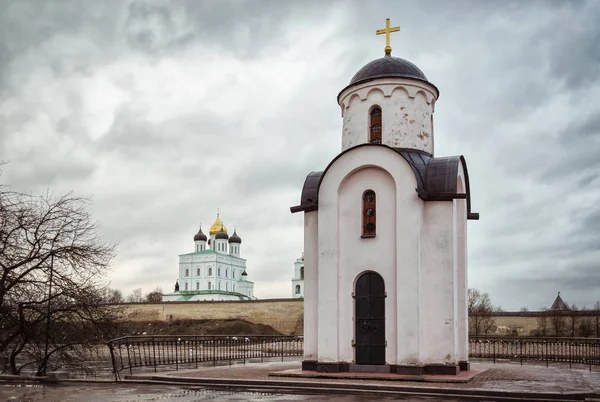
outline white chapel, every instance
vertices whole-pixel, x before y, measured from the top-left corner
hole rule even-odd
[[[194,251],[189,253],[179,255],[179,263],[178,276],[173,293],[163,295],[163,302],[170,301],[234,300],[247,300],[254,299],[254,283],[247,279],[246,260],[240,257],[240,249],[242,241],[235,229],[233,234],[229,236],[226,227],[217,212],[216,220],[210,228],[209,238],[203,233],[201,227],[194,237]]]
[[[400,28],[390,28],[388,19],[386,28],[376,32],[386,34],[385,56],[369,62],[359,70],[337,96],[342,118],[341,152],[321,171],[311,171],[304,182],[300,204],[291,208],[292,213],[304,212],[304,348],[303,369],[325,372],[356,371],[388,372],[402,374],[454,374],[468,369],[467,280],[467,220],[479,218],[479,214],[471,212],[469,177],[464,156],[439,157],[434,155],[434,113],[439,97],[439,90],[416,65],[404,59],[392,56],[388,34]]]

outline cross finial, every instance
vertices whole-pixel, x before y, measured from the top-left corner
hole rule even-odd
[[[385,54],[391,54],[392,49],[390,45],[390,33],[400,31],[400,26],[394,27],[390,27],[390,20],[388,17],[386,20],[386,27],[383,29],[376,30],[376,35],[385,34],[386,36],[386,41]]]

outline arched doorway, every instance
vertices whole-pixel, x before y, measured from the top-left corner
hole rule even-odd
[[[355,299],[355,360],[356,364],[374,365],[383,365],[386,363],[385,358],[385,350],[386,346],[385,335],[385,287],[383,279],[380,275],[374,272],[367,272],[360,275],[356,281],[354,297]]]

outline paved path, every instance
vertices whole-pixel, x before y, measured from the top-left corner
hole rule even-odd
[[[600,368],[595,368],[590,372],[582,367],[570,369],[568,365],[555,365],[548,367],[544,365],[536,364],[491,363],[481,362],[472,363],[472,369],[483,372],[468,383],[461,384],[429,383],[405,381],[375,380],[299,378],[273,377],[268,373],[299,368],[300,362],[285,362],[241,365],[228,367],[202,368],[191,370],[134,376],[131,378],[166,381],[177,381],[183,383],[195,383],[207,386],[235,386],[251,388],[257,386],[287,389],[302,387],[326,390],[324,384],[335,390],[346,388],[352,392],[370,390],[385,392],[405,392],[434,393],[452,395],[465,395],[497,397],[504,395],[519,398],[528,396],[540,398],[561,399],[581,400],[592,397],[600,399]]]

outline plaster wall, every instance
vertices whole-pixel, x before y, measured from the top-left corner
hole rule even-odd
[[[468,283],[467,250],[467,207],[465,199],[455,199],[454,204],[455,230],[456,248],[455,254],[457,278],[457,302],[458,338],[457,345],[458,361],[468,361]],[[457,181],[457,193],[464,193],[466,189],[463,168],[461,164]]]
[[[305,333],[304,344],[304,360],[317,360],[317,350],[318,346],[317,341],[319,335],[318,324],[318,307],[317,292],[319,284],[317,271],[318,265],[318,211],[304,212],[304,285],[304,329]]]
[[[342,151],[357,145],[369,142],[370,111],[375,104],[382,108],[382,143],[389,146],[418,149],[433,154],[434,149],[433,132],[433,116],[435,103],[438,93],[436,89],[426,83],[413,80],[395,78],[397,79],[379,79],[349,88],[341,94],[339,101],[342,111],[343,122],[342,133]]]
[[[423,364],[442,363],[458,363],[457,354],[457,332],[458,328],[456,286],[457,279],[454,258],[454,228],[453,203],[445,201],[432,201],[426,203],[424,210],[422,245],[420,285],[421,341],[421,350],[420,360]]]
[[[354,334],[354,305],[351,297],[357,275],[366,270],[377,270],[384,279],[388,296],[386,300],[386,338],[388,342],[386,353],[387,363],[392,364],[418,356],[418,278],[420,222],[423,203],[413,192],[416,184],[413,172],[405,160],[392,150],[382,147],[367,147],[345,153],[330,166],[322,181],[319,193],[318,228],[318,299],[317,303],[318,319],[318,360],[322,362],[354,361],[354,350],[351,345]],[[361,239],[361,206],[362,192],[371,188],[377,193],[377,237],[368,239]],[[305,302],[310,301],[307,284]],[[305,258],[309,258],[309,252],[305,249]],[[403,278],[398,278],[396,272],[400,272]],[[402,261],[400,267],[396,261]]]

